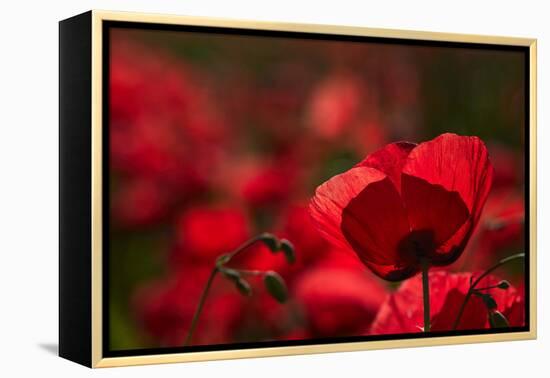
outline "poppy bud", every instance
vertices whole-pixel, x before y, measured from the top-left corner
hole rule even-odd
[[[240,279],[241,277],[241,275],[237,270],[229,268],[223,268],[221,271],[224,276],[229,279],[233,281],[236,281]]]
[[[282,277],[277,273],[273,271],[267,271],[264,276],[264,284],[267,290],[271,296],[279,302],[283,303],[287,300],[288,296],[288,291],[285,283]]]
[[[509,323],[506,317],[500,312],[496,310],[492,311],[491,310],[488,317],[491,328],[507,328],[509,327]]]
[[[296,260],[294,247],[292,243],[286,239],[282,239],[280,242],[280,250],[282,250],[286,258],[287,262],[291,264],[295,262],[295,260]]]
[[[497,304],[493,297],[489,294],[481,294],[481,297],[488,310],[494,310],[497,308]]]
[[[238,279],[234,281],[237,288],[241,293],[242,294],[246,296],[251,296],[252,294],[252,289],[249,283],[245,280],[241,278]]]
[[[278,238],[274,235],[269,233],[262,233],[259,238],[271,251],[272,252],[278,252],[281,248],[280,242]]]
[[[510,287],[510,283],[508,281],[504,280],[503,280],[499,282],[497,286],[499,289],[503,289],[504,290],[509,288]]]

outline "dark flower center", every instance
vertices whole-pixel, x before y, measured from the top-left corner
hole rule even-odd
[[[400,259],[400,265],[407,265],[411,264],[415,265],[419,264],[421,259],[431,257],[437,248],[435,241],[435,236],[433,230],[413,230],[404,238],[398,243],[398,251]]]

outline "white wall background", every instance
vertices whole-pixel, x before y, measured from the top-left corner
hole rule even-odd
[[[545,164],[550,162],[550,132],[547,125],[550,114],[550,29],[544,1],[445,1],[405,0],[307,2],[295,0],[233,1],[194,0],[66,1],[21,1],[3,1],[0,25],[0,94],[0,349],[0,375],[4,377],[33,376],[84,376],[189,377],[206,376],[275,377],[305,375],[309,376],[374,377],[378,376],[465,377],[483,376],[494,377],[542,376],[548,372],[550,349],[547,302],[550,279],[546,273],[549,262],[546,253],[550,248],[547,230],[550,226],[549,174]],[[53,355],[57,342],[58,154],[58,96],[58,21],[93,8],[310,23],[320,23],[464,33],[534,37],[539,39],[538,79],[539,207],[538,270],[539,340],[531,341],[330,354],[110,369],[93,372]]]

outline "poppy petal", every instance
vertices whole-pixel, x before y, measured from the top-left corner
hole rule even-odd
[[[449,206],[449,210],[443,213],[439,223],[433,231],[438,237],[438,246],[433,263],[437,265],[446,265],[456,260],[465,247],[478,220],[490,190],[493,176],[493,169],[488,157],[487,149],[482,141],[478,137],[460,136],[453,134],[443,134],[433,140],[419,145],[411,151],[403,168],[402,189],[409,214],[413,213],[412,218],[421,218],[422,207],[420,202],[415,202],[421,198],[428,199],[433,195],[440,203],[431,207],[440,209]],[[459,224],[464,212],[464,205],[470,214],[463,223]],[[449,236],[448,240],[442,242],[442,240],[454,226],[456,232]],[[419,181],[412,178],[421,179],[436,187],[430,188]],[[453,192],[458,193],[462,206],[459,202]],[[448,194],[443,193],[440,188],[447,190]],[[423,187],[426,193],[420,195]]]
[[[404,281],[397,291],[390,294],[380,308],[376,317],[371,326],[370,334],[390,334],[413,333],[421,332],[423,325],[423,304],[421,275],[414,276],[414,278]],[[445,295],[448,289],[447,274],[444,272],[439,272],[431,271],[429,278],[431,309],[430,313],[432,317],[438,313],[445,299]]]
[[[325,238],[337,246],[344,249],[351,249],[341,230],[342,216],[343,209],[347,207],[350,201],[362,191],[370,184],[382,180],[387,177],[379,171],[371,168],[363,167],[356,167],[333,177],[318,187],[309,205],[310,213],[320,232]]]
[[[421,332],[423,324],[423,303],[421,274],[403,282],[398,290],[388,295],[385,301],[380,308],[370,328],[370,334],[397,334]],[[431,328],[432,332],[452,330],[459,311],[463,303],[470,285],[470,280],[476,276],[471,273],[462,273],[454,274],[444,271],[431,270],[429,274]],[[476,296],[471,296],[465,308],[457,329],[485,329],[489,327],[487,320],[487,308],[481,299]],[[497,310],[506,315],[511,314],[519,309],[524,309],[522,296],[513,286],[505,290],[495,289],[488,291],[493,297],[498,305]],[[496,285],[500,280],[496,277],[489,275],[480,282],[478,287],[486,287]],[[519,316],[512,321],[508,318],[512,326],[520,326],[524,324],[523,319]]]
[[[433,185],[422,179],[404,174],[402,178],[402,196],[408,215],[410,225],[412,230],[410,239],[411,248],[421,248],[425,251],[436,251],[456,233],[469,218],[469,211],[457,192],[449,192],[439,185]]]
[[[386,174],[391,179],[398,191],[401,191],[401,172],[409,154],[417,145],[415,143],[405,142],[394,142],[396,143],[391,143],[367,156],[364,160],[356,165],[374,168]]]
[[[476,222],[490,190],[493,174],[493,168],[489,160],[487,150],[483,142],[475,136],[460,136],[455,134],[445,133],[430,141],[422,143],[411,151],[403,168],[403,173],[423,179],[429,183],[441,186],[448,191],[457,192],[468,209]]]
[[[404,266],[392,265],[381,265],[366,261],[362,262],[374,273],[381,278],[387,281],[396,282],[402,281],[411,277],[418,273],[421,267],[417,264],[409,264]]]
[[[403,266],[406,262],[402,261],[402,257],[399,252],[399,248],[402,242],[407,236],[410,230],[406,212],[398,192],[389,177],[386,176],[383,180],[371,183],[349,201],[348,205],[343,209],[341,226],[342,232],[348,242],[363,261],[381,265],[392,265]],[[371,169],[369,168],[354,168],[358,169]]]
[[[431,257],[431,264],[435,266],[446,266],[454,262],[459,258],[466,247],[474,230],[472,218],[470,217],[457,231],[451,238],[444,243],[440,245]]]

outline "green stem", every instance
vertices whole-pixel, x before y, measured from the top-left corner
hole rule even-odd
[[[208,279],[204,289],[199,300],[197,307],[193,316],[190,328],[184,342],[183,346],[188,346],[190,343],[197,324],[199,318],[209,291],[212,285],[213,281],[215,277],[218,272],[218,268],[216,266],[212,271]]]
[[[422,267],[422,278],[423,300],[424,324],[424,332],[430,332],[430,304],[429,281],[429,263],[427,259],[423,259],[421,263]]]
[[[183,346],[187,346],[190,344],[194,332],[205,302],[214,279],[217,273],[222,269],[224,264],[228,262],[234,257],[242,252],[252,245],[265,237],[264,233],[248,240],[232,251],[226,255],[225,262],[215,266],[210,275],[208,279],[204,289],[201,295],[200,299],[192,319],[190,328],[184,342]],[[246,273],[248,273],[257,275],[258,273],[254,271],[251,271]]]
[[[471,297],[476,289],[477,284],[479,284],[482,279],[498,268],[507,263],[516,259],[525,258],[525,253],[520,253],[508,257],[501,260],[481,274],[470,286],[469,289],[461,306],[458,314],[453,325],[453,330],[456,330],[459,324],[468,302]]]
[[[252,270],[240,269],[236,269],[237,271],[243,275],[254,276],[261,276],[265,275],[266,272],[259,270]]]
[[[494,289],[500,287],[497,285],[491,285],[493,286],[489,286],[480,288],[476,288],[477,291],[485,290],[489,290]]]
[[[460,308],[456,319],[453,325],[453,330],[456,330],[460,321],[466,306],[468,302],[474,291],[473,290],[471,285]]]
[[[261,234],[257,236],[248,240],[226,255],[228,256],[227,262],[237,255],[251,246],[255,243],[263,239],[263,235]]]

